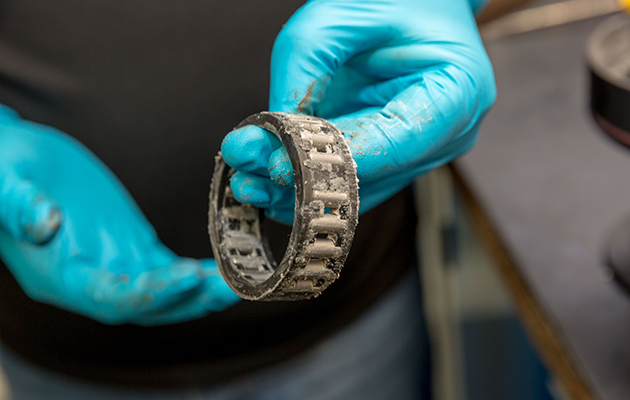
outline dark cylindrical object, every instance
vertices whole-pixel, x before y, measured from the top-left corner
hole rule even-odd
[[[630,148],[630,18],[625,15],[618,15],[606,21],[597,28],[590,37],[587,46],[587,58],[591,76],[591,108],[597,122],[605,133],[615,140]]]
[[[630,149],[630,17],[626,15],[619,15],[605,21],[591,34],[587,46],[587,58],[589,66],[591,79],[591,92],[590,105],[596,122],[605,133],[617,142]],[[606,243],[605,254],[605,263],[612,273],[613,278],[624,289],[630,293],[630,219],[626,219],[613,229]]]

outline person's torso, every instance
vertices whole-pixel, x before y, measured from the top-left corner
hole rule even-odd
[[[199,258],[212,256],[207,234],[207,196],[216,153],[225,134],[248,115],[267,109],[269,65],[273,40],[290,15],[303,3],[298,0],[254,0],[206,1],[128,0],[98,1],[0,0],[0,102],[16,109],[23,118],[51,125],[77,138],[107,164],[129,190],[166,245],[180,255]],[[139,385],[212,384],[294,355],[356,317],[397,281],[414,261],[413,250],[415,218],[411,193],[407,190],[361,218],[352,251],[340,278],[318,299],[300,302],[241,302],[228,310],[194,321],[162,327],[108,326],[28,299],[3,264],[0,270],[0,338],[20,354],[46,367],[89,379]],[[271,240],[279,252],[290,228],[274,227]]]

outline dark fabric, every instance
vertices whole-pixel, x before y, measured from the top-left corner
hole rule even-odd
[[[18,110],[24,118],[51,125],[77,138],[99,156],[126,185],[166,245],[181,255],[199,258],[212,256],[207,235],[207,198],[214,158],[224,135],[244,117],[267,108],[269,64],[273,41],[281,26],[302,3],[297,0],[236,1],[106,0],[0,0],[0,102]],[[91,380],[137,386],[211,385],[295,355],[340,328],[362,312],[399,280],[414,261],[415,214],[410,190],[406,190],[361,218],[354,245],[341,278],[318,299],[300,302],[242,302],[231,308],[195,321],[159,327],[110,326],[33,301],[24,294],[3,264],[0,268],[0,338],[21,355],[44,367]],[[271,242],[281,249],[288,227],[273,227]]]

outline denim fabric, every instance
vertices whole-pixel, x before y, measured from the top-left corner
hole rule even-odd
[[[420,290],[417,273],[408,276],[393,290],[367,313],[353,323],[325,341],[316,345],[308,352],[292,360],[218,387],[189,389],[180,391],[142,391],[96,385],[51,373],[27,362],[6,348],[0,349],[0,361],[8,379],[14,400],[216,400],[407,400],[428,399],[428,349],[422,314]]]

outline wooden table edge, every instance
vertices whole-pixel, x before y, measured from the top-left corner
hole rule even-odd
[[[507,287],[513,299],[519,316],[544,362],[561,384],[563,388],[572,400],[596,400],[592,390],[576,360],[572,355],[557,326],[542,305],[536,298],[527,280],[523,275],[517,263],[497,231],[488,215],[468,184],[460,168],[456,163],[450,163],[449,166],[454,178],[455,185],[463,201],[474,228],[479,235],[483,244],[497,268],[499,275]]]

